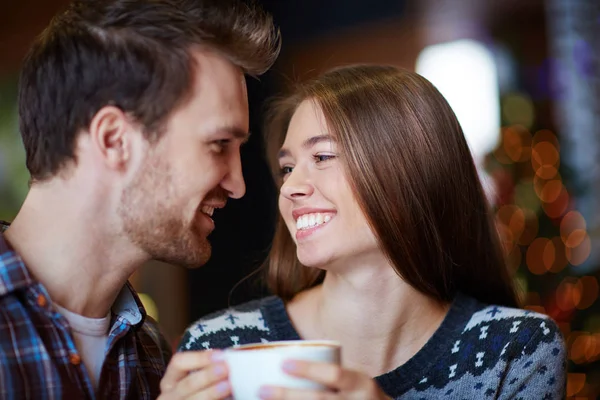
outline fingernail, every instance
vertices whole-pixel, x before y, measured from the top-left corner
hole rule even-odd
[[[211,355],[211,360],[215,362],[216,362],[224,360],[225,357],[224,352],[220,351],[214,351]]]
[[[220,393],[226,393],[229,389],[229,383],[226,381],[222,382],[217,385],[217,391]]]
[[[259,395],[261,399],[269,399],[273,397],[274,392],[272,388],[268,387],[261,387],[259,391]]]
[[[221,376],[225,374],[225,366],[221,364],[216,364],[214,368],[214,372],[216,376]]]
[[[296,362],[288,360],[283,363],[283,368],[285,371],[292,372],[296,371],[298,368],[298,366]]]

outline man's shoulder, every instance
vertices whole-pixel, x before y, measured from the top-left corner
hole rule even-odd
[[[272,296],[261,299],[250,301],[243,304],[218,311],[201,318],[192,324],[185,332],[178,349],[179,351],[224,348],[247,343],[266,342],[269,336],[270,328],[264,315],[270,304],[280,300]]]
[[[151,317],[147,315],[138,334],[139,340],[146,343],[144,346],[148,353],[146,356],[157,364],[156,368],[165,370],[164,369],[169,362],[173,352],[172,350],[172,346],[166,339],[159,328],[159,324]]]

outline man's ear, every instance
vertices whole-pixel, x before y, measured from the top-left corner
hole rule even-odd
[[[90,138],[93,145],[101,155],[105,163],[112,169],[121,169],[129,160],[131,156],[134,125],[131,120],[122,110],[117,107],[111,106],[105,106],[98,111],[93,118],[90,124],[89,129]]]

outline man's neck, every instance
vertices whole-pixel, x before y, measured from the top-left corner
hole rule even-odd
[[[418,352],[438,328],[449,309],[449,305],[442,305],[415,290],[407,284],[389,267],[390,274],[374,275],[357,284],[338,274],[328,272],[323,284],[300,295],[292,301],[288,307],[291,317],[301,336],[307,339],[330,339],[339,341],[342,345],[343,359],[350,368],[360,370],[372,376],[377,376],[394,369],[407,361]]]
[[[119,235],[109,230],[110,226],[102,220],[101,210],[85,209],[85,201],[65,203],[51,196],[44,196],[32,188],[21,210],[4,235],[7,240],[24,261],[31,274],[44,285],[53,301],[72,312],[91,318],[100,318],[106,316],[117,296],[129,277],[145,260],[144,255],[137,251]]]

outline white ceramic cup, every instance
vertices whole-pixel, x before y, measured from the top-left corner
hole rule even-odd
[[[259,391],[262,386],[269,385],[292,388],[311,389],[325,389],[322,385],[303,379],[293,377],[285,373],[282,368],[284,360],[304,360],[339,364],[341,360],[341,348],[339,343],[334,341],[312,340],[300,340],[296,341],[284,341],[245,345],[225,350],[225,358],[229,371],[229,379],[233,394],[233,400],[260,400]]]

